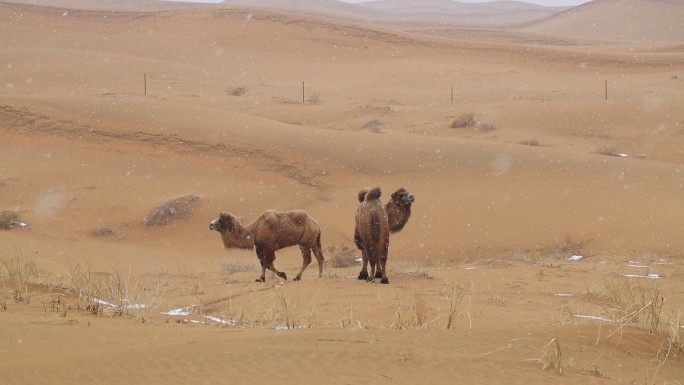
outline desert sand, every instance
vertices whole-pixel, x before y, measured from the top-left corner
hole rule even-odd
[[[684,59],[682,25],[684,6],[676,1],[630,1],[629,7],[601,0],[518,26],[431,29],[391,22],[379,25],[333,13],[329,16],[234,6],[192,6],[144,3],[126,8],[115,2],[57,4],[52,2],[0,3],[0,210],[16,220],[0,233],[0,384],[257,384],[446,383],[684,384],[682,329],[684,269]],[[265,283],[254,282],[261,272],[254,250],[226,250],[208,224],[226,210],[247,223],[266,210],[304,209],[320,224],[326,264],[321,279],[313,262],[298,283],[267,274]],[[360,267],[352,233],[359,189],[380,185],[384,202],[396,188],[404,187],[416,196],[410,221],[402,232],[391,235],[387,285],[356,280]],[[277,252],[276,266],[293,278],[301,265],[301,252],[295,247]],[[169,222],[148,224],[156,207]],[[644,15],[668,15],[659,24]],[[188,195],[187,205],[168,202]]]

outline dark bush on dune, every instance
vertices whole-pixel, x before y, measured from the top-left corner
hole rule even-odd
[[[202,197],[194,194],[188,194],[177,198],[166,201],[153,209],[146,215],[143,221],[146,226],[168,225],[173,218],[182,219],[186,218]]]
[[[25,226],[25,225],[20,218],[17,213],[8,210],[0,212],[0,230],[7,230],[16,227],[21,227]]]

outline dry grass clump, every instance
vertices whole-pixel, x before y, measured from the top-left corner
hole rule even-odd
[[[677,358],[680,354],[684,352],[684,343],[682,340],[682,328],[681,311],[677,311],[672,313],[672,315],[668,317],[666,325],[667,338],[668,342],[668,346],[666,356],[668,357]]]
[[[177,198],[166,201],[156,207],[147,214],[142,222],[147,226],[153,226],[166,225],[170,223],[171,219],[175,218],[182,219],[186,218],[202,197],[194,194],[188,194]]]
[[[584,246],[585,248],[585,243],[581,241],[574,239],[569,236],[563,237],[555,237],[552,243],[545,247],[545,251],[549,253],[551,258],[556,259],[567,259],[575,255],[579,255],[584,256],[583,251]]]
[[[308,100],[310,104],[320,104],[321,100],[320,96],[318,93],[315,93],[311,94]]]
[[[490,122],[483,122],[479,124],[478,125],[478,130],[481,131],[491,131],[496,130],[496,125]]]
[[[536,147],[541,145],[540,141],[538,139],[534,138],[529,138],[521,141],[520,144],[525,145]]]
[[[461,115],[452,122],[451,127],[455,129],[460,128],[464,128],[473,126],[477,123],[474,119],[474,115],[471,113],[467,113]]]
[[[16,227],[23,227],[23,223],[21,219],[17,213],[13,211],[7,210],[0,212],[0,230],[7,230]]]
[[[605,288],[604,292],[599,294],[598,298],[604,314],[607,318],[623,324],[632,323],[644,328],[651,333],[656,333],[660,325],[662,307],[665,299],[660,296],[660,289],[657,279],[654,283],[648,282],[644,282],[642,279],[619,276],[614,280],[610,280],[605,283]]]
[[[91,236],[100,237],[110,237],[115,235],[116,234],[116,230],[112,227],[108,226],[97,226],[92,229],[91,229],[89,233]]]
[[[374,128],[381,126],[383,123],[380,119],[376,118],[371,118],[364,123],[362,127],[365,129]]]
[[[356,261],[359,259],[357,250],[348,247],[343,245],[342,246],[338,246],[330,247],[326,250],[330,267],[335,268],[345,268],[360,264]]]
[[[235,96],[242,97],[247,95],[247,92],[245,87],[243,86],[237,86],[239,87],[235,87],[231,92],[230,90],[230,95]]]
[[[220,265],[220,270],[221,274],[225,276],[229,276],[236,273],[245,272],[254,272],[258,271],[257,266],[253,263],[247,263],[239,261],[227,259],[224,259]]]
[[[415,302],[410,308],[409,314],[405,314],[401,306],[397,305],[394,322],[390,326],[391,329],[402,330],[427,329],[429,327],[429,323],[427,319],[427,315],[429,308],[428,304],[416,293],[414,298]]]
[[[595,153],[601,155],[611,156],[618,157],[625,157],[628,155],[627,154],[623,152],[612,146],[604,146],[595,150]]]
[[[30,296],[28,291],[29,277],[37,275],[36,273],[37,269],[35,264],[20,257],[5,259],[0,260],[0,279],[9,282],[11,294],[13,299],[16,303],[22,302],[26,303],[30,302]]]

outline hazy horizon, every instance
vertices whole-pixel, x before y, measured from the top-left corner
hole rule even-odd
[[[592,0],[510,0],[513,1],[520,1],[533,4],[548,6],[574,6],[589,2]],[[455,1],[467,3],[482,3],[494,1],[495,0],[455,0]],[[350,3],[360,3],[372,1],[379,1],[377,0],[341,0],[339,1]]]

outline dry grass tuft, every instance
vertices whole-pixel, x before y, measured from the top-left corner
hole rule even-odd
[[[360,264],[357,261],[359,258],[357,250],[348,247],[343,245],[341,246],[327,247],[326,253],[330,267],[335,268],[345,268],[354,266]]]
[[[455,129],[462,128],[470,127],[476,125],[477,122],[474,119],[474,115],[471,113],[467,113],[461,115],[452,122],[451,127]]]
[[[580,255],[584,256],[583,250],[585,246],[585,242],[574,239],[569,236],[563,237],[555,237],[553,241],[543,249],[549,253],[550,257],[554,259],[567,259],[574,255]]]
[[[478,124],[478,130],[481,131],[486,131],[484,132],[496,130],[496,125],[490,122],[483,122]]]
[[[90,230],[89,234],[92,236],[97,237],[110,237],[115,235],[116,234],[116,230],[112,227],[108,226],[97,226]]]
[[[381,126],[383,123],[380,119],[376,118],[373,118],[368,120],[361,126],[365,129],[367,129]]]
[[[243,86],[237,86],[239,87],[235,87],[233,90],[229,92],[231,94],[229,95],[241,97],[247,96],[247,92],[245,87]]]
[[[200,196],[193,194],[188,194],[177,198],[166,201],[156,207],[147,214],[142,222],[147,226],[153,226],[168,225],[173,218],[183,219],[187,217],[195,206],[197,205],[201,198]]]
[[[521,141],[520,144],[525,145],[536,147],[541,145],[540,141],[538,139],[534,138],[529,138]]]
[[[597,296],[600,302],[603,312],[606,317],[622,324],[635,324],[646,329],[651,333],[656,333],[660,325],[662,308],[665,299],[660,296],[660,288],[658,282],[644,282],[643,279],[618,276],[616,279],[605,282],[605,290]]]
[[[414,303],[410,308],[410,312],[406,315],[399,304],[396,307],[395,318],[393,323],[390,325],[390,329],[401,330],[428,329],[429,325],[427,318],[427,314],[429,307],[425,301],[416,292],[414,299]]]
[[[6,210],[1,212],[0,213],[0,230],[6,230],[11,229],[15,227],[22,227],[24,226],[23,222],[17,213],[13,211]]]
[[[677,358],[680,354],[684,352],[684,343],[682,340],[682,324],[681,311],[678,310],[676,313],[674,312],[667,318],[666,327],[668,345],[666,357]]]
[[[446,329],[451,329],[454,325],[456,318],[460,315],[462,311],[460,308],[460,306],[466,293],[466,287],[462,285],[458,284],[453,286],[452,285],[450,292],[443,296],[450,301],[450,305],[449,312],[447,318],[447,322],[445,326]]]
[[[22,302],[26,303],[30,302],[30,295],[28,291],[28,285],[30,277],[36,275],[36,268],[35,264],[20,257],[12,258],[0,260],[0,278],[6,278],[9,282],[13,300],[18,303]]]
[[[220,270],[221,274],[225,276],[229,276],[235,273],[244,272],[255,272],[259,271],[255,263],[247,263],[239,261],[224,259],[220,265]]]

